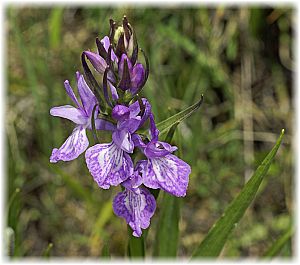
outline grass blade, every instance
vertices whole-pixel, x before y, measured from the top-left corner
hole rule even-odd
[[[288,241],[292,236],[294,234],[294,230],[292,226],[290,226],[284,234],[276,240],[263,256],[267,258],[275,257],[281,250]]]
[[[158,224],[154,249],[154,256],[167,257],[176,257],[177,253],[179,232],[179,225],[178,227],[180,216],[180,198],[164,193],[163,196],[163,200],[160,218]]]
[[[164,134],[163,133],[168,131],[174,124],[179,124],[179,123],[187,118],[199,108],[203,101],[203,95],[201,95],[201,99],[196,103],[192,105],[184,110],[168,118],[167,119],[156,124],[157,128],[160,132],[160,134]]]
[[[107,243],[109,242],[105,243],[102,249],[101,254],[101,258],[109,259],[111,258],[110,256],[109,243]]]
[[[254,174],[246,184],[242,190],[238,195],[227,208],[224,213],[216,223],[212,227],[204,239],[197,248],[193,254],[193,258],[202,257],[217,257],[220,253],[223,247],[226,242],[228,236],[232,230],[238,222],[243,216],[246,210],[249,206],[253,200],[260,185],[263,179],[267,173],[270,166],[274,158],[281,143],[284,134],[284,130],[282,130],[281,134],[274,147],[266,157],[261,164],[257,169]]]
[[[167,257],[175,257],[177,253],[178,242],[179,230],[178,226],[180,217],[180,199],[170,195],[167,193],[163,193],[163,196],[161,212],[156,233],[156,243],[154,249],[154,256]],[[179,123],[177,122],[172,125],[167,134],[165,138],[165,141],[170,143],[172,140],[176,129]],[[154,191],[159,191],[158,189]]]
[[[49,45],[51,49],[55,49],[60,46],[61,40],[61,31],[62,27],[63,15],[64,9],[60,7],[59,7],[52,9],[51,14],[49,20],[49,28],[48,26],[49,32]]]
[[[138,238],[133,236],[132,234],[132,230],[128,225],[128,256],[131,258],[143,258],[145,255],[145,247],[144,236],[142,233],[141,237]]]

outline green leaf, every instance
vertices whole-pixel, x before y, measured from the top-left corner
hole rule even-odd
[[[131,229],[128,224],[128,256],[132,258],[132,257],[137,258],[143,258],[145,255],[145,247],[144,236],[142,233],[141,237],[134,237],[132,234],[132,229]]]
[[[108,201],[104,203],[99,210],[99,214],[93,226],[92,231],[90,238],[90,248],[93,249],[98,247],[99,242],[103,241],[103,232],[105,226],[112,216],[113,214],[112,204],[111,201]]]
[[[83,188],[82,184],[73,177],[66,173],[66,172],[55,165],[48,162],[48,158],[44,158],[43,160],[44,162],[49,168],[52,172],[60,176],[63,180],[67,186],[73,193],[76,197],[82,200],[84,200],[91,209],[95,209],[96,202],[94,200],[91,193],[85,189]]]
[[[168,118],[167,119],[156,124],[158,130],[159,130],[161,135],[164,133],[168,132],[173,125],[178,124],[187,118],[199,108],[203,101],[203,95],[201,95],[201,99],[196,103],[192,105],[184,110]],[[148,132],[146,131],[142,132],[145,134]]]
[[[49,45],[51,49],[55,49],[55,48],[59,47],[61,40],[61,30],[62,26],[61,26],[63,18],[63,13],[64,9],[60,7],[59,7],[52,9],[51,14],[49,20],[49,41],[50,45]]]
[[[164,192],[162,206],[159,220],[156,232],[156,238],[154,248],[154,256],[167,257],[176,257],[177,253],[179,232],[180,207],[180,200],[181,199]]]
[[[154,256],[167,257],[175,257],[177,254],[178,243],[179,227],[178,227],[180,216],[180,199],[170,195],[166,193],[163,193],[162,206],[159,220],[156,232],[156,243],[154,247]],[[165,138],[165,141],[170,143],[172,141],[174,134],[179,122],[175,122],[170,128]],[[159,190],[153,190],[158,191],[155,198],[157,198]]]
[[[263,179],[267,173],[270,166],[274,158],[281,143],[284,134],[284,130],[282,130],[281,134],[275,145],[271,151],[266,157],[261,164],[257,169],[254,174],[246,184],[242,190],[238,195],[231,203],[227,208],[224,213],[219,219],[212,227],[204,239],[197,248],[193,254],[193,258],[200,257],[217,257],[220,253],[230,233],[239,221],[243,216],[246,210],[252,202]]]
[[[109,242],[108,242],[104,243],[104,244],[101,254],[101,258],[111,259],[110,258],[112,257],[110,257]]]
[[[275,257],[281,251],[284,246],[290,239],[294,233],[294,228],[291,226],[290,226],[281,237],[278,238],[266,252],[263,256],[267,258]]]

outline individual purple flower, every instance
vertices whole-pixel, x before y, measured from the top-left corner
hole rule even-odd
[[[128,107],[123,105],[116,105],[112,111],[112,117],[118,121],[116,129],[113,133],[112,137],[114,141],[120,145],[126,152],[133,153],[134,143],[132,138],[135,137],[135,133],[138,129],[142,127],[148,118],[151,112],[151,106],[146,98],[142,98],[140,102],[136,101]],[[141,109],[140,103],[143,107],[143,111]]]
[[[142,236],[142,229],[148,228],[150,224],[150,220],[154,213],[156,208],[156,202],[154,196],[145,188],[138,187],[142,184],[142,179],[140,175],[140,163],[138,163],[135,170],[131,176],[122,184],[126,189],[122,192],[118,193],[115,197],[113,203],[113,209],[115,214],[120,217],[124,218],[133,231],[133,236],[138,237]]]
[[[146,99],[142,99],[145,109],[143,114],[141,116],[139,102],[135,102],[128,107],[124,105],[116,105],[112,111],[112,117],[118,121],[117,125],[114,129],[112,135],[112,142],[105,144],[98,144],[88,149],[85,154],[86,162],[88,168],[95,181],[97,182],[98,186],[104,189],[107,189],[111,186],[117,186],[131,176],[133,171],[133,163],[128,153],[132,153],[134,149],[134,144],[132,138],[134,133],[145,121],[149,112],[149,107],[150,105]]]
[[[85,81],[83,76],[78,72],[76,72],[78,90],[82,105],[80,104],[75,95],[67,79],[64,83],[64,85],[67,93],[74,103],[75,103],[76,107],[70,105],[66,105],[57,107],[53,107],[50,111],[51,116],[56,116],[68,119],[74,122],[76,126],[71,134],[59,149],[55,148],[53,150],[50,159],[50,163],[55,163],[60,160],[65,161],[70,161],[76,158],[87,149],[89,143],[88,139],[86,135],[86,128],[91,129],[91,121],[93,108],[97,104],[97,100]],[[96,129],[114,130],[114,125],[109,122],[96,118],[95,121],[95,125]],[[98,113],[98,110],[96,108],[95,117]]]
[[[133,66],[131,62],[131,61],[126,54],[122,54],[119,64],[118,73],[119,71],[119,77],[122,78],[120,83],[119,86],[122,90],[129,90],[133,95],[137,93],[143,84],[144,83],[145,75],[145,70],[142,64],[141,63],[137,63]]]
[[[165,142],[158,141],[158,136],[159,132],[156,127],[154,121],[153,115],[151,113],[150,118],[150,128],[151,140],[148,144],[144,144],[138,136],[134,138],[135,145],[140,147],[143,151],[145,155],[148,159],[140,161],[142,169],[143,175],[143,184],[147,187],[154,189],[161,189],[175,196],[180,197],[185,196],[189,180],[189,174],[191,173],[191,169],[189,165],[185,162],[172,154],[178,148]]]

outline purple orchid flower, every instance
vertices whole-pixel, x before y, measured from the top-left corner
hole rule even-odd
[[[127,189],[125,191],[118,193],[114,199],[113,204],[113,208],[116,215],[124,218],[133,231],[133,236],[139,237],[143,234],[141,229],[145,229],[149,227],[150,223],[150,219],[153,215],[155,211],[156,206],[156,202],[154,197],[147,189],[143,188],[138,188],[134,191]]]
[[[126,189],[122,192],[118,193],[115,197],[113,201],[113,209],[115,214],[120,217],[124,218],[133,231],[133,236],[138,237],[142,236],[142,229],[147,229],[150,224],[150,220],[154,213],[156,208],[156,202],[154,196],[145,188],[138,187],[142,184],[142,178],[140,174],[141,168],[139,163],[138,163],[135,170],[131,176],[122,184]]]
[[[158,141],[159,132],[155,125],[153,114],[151,113],[149,117],[150,121],[150,128],[151,140],[148,144],[144,144],[142,140],[138,137],[133,138],[135,145],[140,147],[143,151],[148,160],[140,160],[140,167],[142,167],[143,183],[145,186],[153,189],[161,189],[177,197],[185,197],[189,180],[189,176],[191,172],[190,166],[186,162],[171,154],[178,148],[165,142]]]
[[[128,107],[123,105],[116,105],[112,111],[112,117],[118,121],[117,125],[114,129],[112,135],[112,142],[107,144],[98,144],[88,149],[85,154],[86,162],[88,168],[95,181],[97,182],[98,186],[104,189],[107,189],[111,186],[117,186],[133,174],[133,163],[128,153],[133,153],[134,145],[132,138],[132,134],[145,122],[149,113],[149,102],[144,98],[145,110],[142,116],[139,115],[140,111],[139,102],[134,103]]]
[[[97,104],[97,100],[85,81],[83,76],[78,72],[76,72],[78,90],[82,105],[80,104],[75,95],[67,79],[64,83],[64,85],[67,93],[74,103],[75,103],[76,107],[70,105],[66,105],[57,107],[53,107],[50,111],[51,116],[56,116],[68,119],[74,122],[76,126],[71,134],[59,149],[55,148],[53,150],[50,159],[50,163],[55,163],[60,160],[65,161],[70,161],[76,158],[86,150],[89,144],[88,139],[86,135],[86,129],[91,129],[91,121],[93,108]],[[96,129],[107,130],[113,130],[115,126],[111,123],[97,118],[95,120],[95,125]],[[95,110],[95,117],[98,113],[98,109]]]

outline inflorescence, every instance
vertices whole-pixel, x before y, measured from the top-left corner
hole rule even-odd
[[[125,16],[122,25],[118,27],[114,21],[110,19],[110,34],[102,39],[96,38],[97,52],[83,51],[81,58],[86,80],[82,74],[76,72],[77,85],[80,102],[76,97],[67,79],[64,83],[65,89],[75,106],[67,105],[52,108],[49,114],[68,119],[75,123],[75,127],[73,131],[60,148],[54,148],[49,161],[55,163],[59,161],[72,161],[85,151],[85,160],[89,171],[100,188],[108,189],[112,186],[122,185],[122,191],[116,195],[113,201],[113,208],[116,215],[125,219],[133,231],[133,235],[139,238],[142,234],[142,229],[148,228],[156,207],[156,201],[151,192],[152,189],[160,189],[178,197],[185,197],[191,170],[190,166],[185,162],[172,154],[178,148],[166,142],[159,141],[159,131],[156,127],[155,120],[148,100],[139,96],[139,93],[146,83],[149,73],[149,62],[144,52],[139,49],[135,33]],[[112,139],[111,143],[98,143],[90,147],[86,133],[86,129],[92,131],[96,140],[97,130],[111,131]],[[143,159],[136,161],[137,153],[142,154]],[[87,58],[95,70],[91,71],[86,59]],[[96,81],[95,74],[100,78],[101,82]],[[138,61],[142,55],[144,64]],[[146,128],[147,133],[142,133]]]

